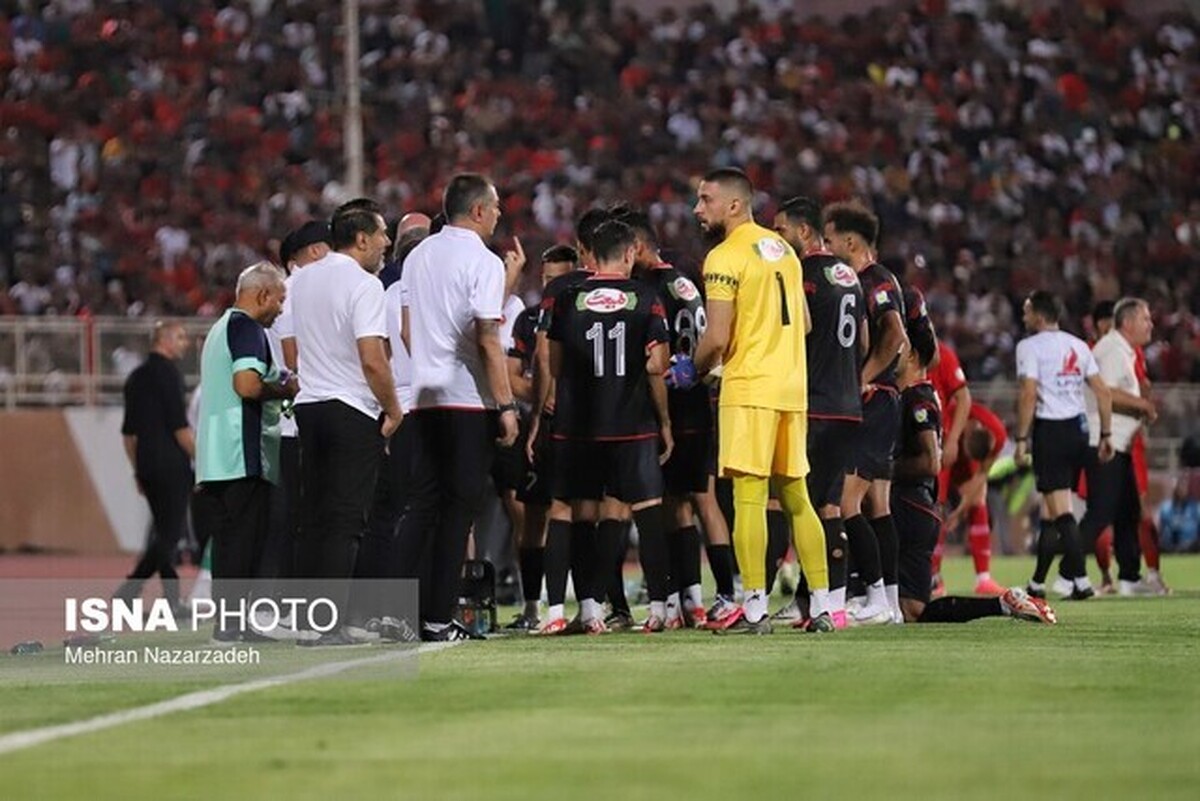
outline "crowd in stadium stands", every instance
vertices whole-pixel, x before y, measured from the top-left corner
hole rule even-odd
[[[695,269],[702,250],[691,208],[696,179],[712,166],[742,165],[763,197],[759,218],[769,220],[775,200],[802,192],[829,201],[856,195],[870,199],[883,221],[882,257],[926,291],[931,313],[975,380],[1009,375],[1020,322],[1015,302],[1037,286],[1063,297],[1078,332],[1093,301],[1131,293],[1150,299],[1158,328],[1148,355],[1154,380],[1200,380],[1200,101],[1198,23],[1185,15],[1149,18],[1132,15],[1123,0],[1087,0],[1069,4],[912,0],[841,21],[799,18],[777,3],[750,4],[725,19],[703,4],[647,18],[604,2],[573,0],[515,3],[444,0],[362,0],[361,39],[367,190],[393,211],[436,210],[445,177],[465,168],[487,173],[504,194],[502,230],[521,235],[530,251],[568,237],[574,218],[591,203],[626,199],[649,206],[673,260]],[[157,0],[53,0],[12,4],[20,10],[0,18],[0,314],[215,314],[226,306],[236,272],[275,249],[274,237],[345,199],[341,98],[340,4],[326,0]]]

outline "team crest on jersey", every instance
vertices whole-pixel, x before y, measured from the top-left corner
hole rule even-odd
[[[928,419],[928,410],[924,408],[920,408],[915,411],[914,416],[917,423],[924,424]]]
[[[828,281],[833,284],[844,287],[855,287],[858,283],[857,274],[848,265],[839,262],[833,266],[825,268],[824,273]]]
[[[608,287],[602,287],[578,296],[576,304],[578,310],[588,310],[603,314],[611,313],[626,309],[634,309],[637,304],[637,298],[635,294],[627,293],[619,289]]]
[[[780,239],[769,237],[764,237],[757,242],[754,246],[756,253],[764,260],[768,262],[775,262],[785,257],[788,251],[786,246]]]
[[[674,297],[686,301],[691,301],[695,299],[699,296],[698,288],[687,278],[683,276],[678,276],[669,286],[669,290]]]
[[[888,295],[886,290],[882,290],[877,291],[874,299],[877,304],[883,304],[887,303],[889,299]]]

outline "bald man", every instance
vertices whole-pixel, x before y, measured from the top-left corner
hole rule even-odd
[[[379,275],[386,289],[399,280],[403,263],[409,252],[426,237],[431,233],[432,220],[429,216],[420,212],[410,212],[401,217],[397,225],[391,257]]]
[[[158,572],[163,582],[164,596],[174,605],[178,604],[178,577],[172,563],[174,551],[185,531],[188,500],[192,487],[191,461],[195,450],[194,434],[187,420],[183,380],[176,363],[187,353],[189,339],[182,323],[169,321],[156,323],[150,352],[145,361],[131,373],[124,386],[125,412],[122,428],[125,450],[132,467],[139,491],[149,503],[153,526],[144,549],[134,569],[116,593],[117,597],[131,599],[140,595],[144,582]]]

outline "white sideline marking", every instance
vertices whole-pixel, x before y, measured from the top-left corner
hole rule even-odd
[[[457,642],[421,644],[415,651],[405,650],[358,659],[318,665],[290,674],[217,687],[190,693],[147,705],[106,714],[80,721],[15,732],[0,736],[0,754],[6,754],[65,738],[99,731],[138,721],[146,720],[174,713],[192,710],[216,704],[238,695],[306,680],[331,676],[353,668],[389,662],[446,649],[458,644]]]

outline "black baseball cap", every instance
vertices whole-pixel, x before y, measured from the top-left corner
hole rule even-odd
[[[279,250],[281,264],[286,269],[296,253],[307,246],[323,242],[327,244],[331,243],[331,233],[329,223],[324,221],[310,220],[288,234],[281,243]]]

